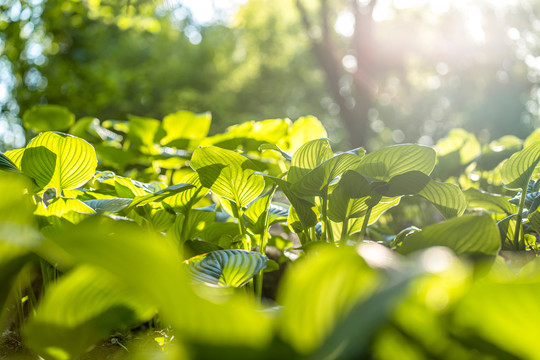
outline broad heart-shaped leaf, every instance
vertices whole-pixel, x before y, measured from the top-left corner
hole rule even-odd
[[[239,287],[245,284],[257,274],[261,270],[265,268],[268,260],[265,256],[260,253],[242,250],[218,250],[194,257],[187,260],[187,269],[194,281],[202,282],[208,285],[219,287]]]
[[[166,134],[160,141],[160,145],[171,146],[184,149],[190,148],[207,135],[210,127],[212,117],[209,111],[201,114],[196,114],[189,111],[178,111],[178,112],[165,116],[161,125]]]
[[[283,158],[289,161],[293,160],[292,159],[292,155],[289,153],[280,148],[278,145],[272,144],[263,144],[259,147],[259,151],[264,151],[271,150],[275,151],[279,153],[283,156]]]
[[[478,189],[470,188],[463,192],[465,196],[467,201],[467,205],[469,209],[482,209],[493,213],[504,214],[508,215],[517,213],[518,209],[517,207],[509,202],[510,198],[496,194],[492,194]]]
[[[448,220],[444,222],[429,226],[418,232],[412,234],[404,239],[401,246],[397,249],[399,253],[406,254],[422,249],[434,246],[445,246],[450,248],[457,254],[475,254],[496,255],[501,247],[498,229],[496,225],[489,215],[478,216],[470,215],[460,217]]]
[[[122,282],[111,274],[97,268],[88,266],[80,266],[60,279],[59,282],[47,289],[46,295],[37,308],[36,313],[23,328],[23,333],[25,344],[37,353],[48,359],[64,359],[78,357],[92,345],[111,334],[113,330],[121,329],[150,319],[155,312],[154,308]]]
[[[31,129],[37,133],[45,131],[64,131],[74,124],[75,120],[75,116],[65,107],[54,105],[41,105],[39,106],[35,106],[25,112],[22,119],[24,127],[28,129]]]
[[[292,125],[289,138],[290,144],[289,150],[294,154],[298,149],[309,141],[317,139],[325,138],[327,137],[327,133],[324,127],[321,123],[316,117],[312,116],[305,116],[297,119]]]
[[[301,146],[293,155],[289,171],[287,177],[287,181],[293,184],[297,182],[305,175],[317,166],[329,159],[334,155],[330,146],[328,139],[317,139],[308,142]]]
[[[246,207],[249,203],[257,198],[264,188],[264,179],[258,175],[254,175],[254,172],[258,170],[252,161],[235,152],[212,146],[199,148],[194,151],[191,161],[191,167],[198,172],[201,183],[215,194],[235,202],[239,208]]]
[[[320,164],[299,179],[292,187],[293,191],[302,196],[322,195],[322,190],[330,184],[332,180],[333,180],[347,170],[354,167],[359,164],[363,156],[352,153],[343,153],[338,155],[334,156]]]
[[[501,178],[504,185],[510,189],[526,189],[530,178],[536,167],[540,161],[540,140],[528,146],[522,150],[514,154],[507,160],[503,164],[501,171]]]
[[[278,185],[281,190],[285,195],[291,204],[302,225],[305,230],[311,227],[316,225],[318,221],[316,210],[316,206],[308,201],[299,197],[292,189],[292,185],[288,181],[268,175],[262,173],[258,173]]]
[[[157,141],[161,124],[160,120],[135,116],[129,116],[129,127],[128,138],[139,150],[146,154],[157,155],[157,151],[154,147],[154,145]]]
[[[391,146],[378,150],[365,156],[359,165],[356,169],[360,174],[370,177],[385,181],[389,181],[393,177],[411,171],[419,171],[429,176],[434,167],[436,159],[436,153],[432,148],[414,144],[404,144]]]
[[[12,160],[1,152],[0,153],[0,170],[8,171],[18,173],[21,171],[19,169]]]
[[[308,355],[313,353],[324,341],[339,322],[345,319],[356,304],[368,298],[381,283],[381,279],[376,272],[365,263],[351,247],[338,248],[328,247],[320,249],[316,255],[307,255],[303,260],[294,263],[283,279],[278,295],[278,303],[284,306],[278,320],[278,331],[282,340],[288,343],[301,355]],[[337,348],[335,353],[333,358],[340,358]]]
[[[430,180],[426,186],[422,190],[418,192],[418,195],[424,198],[433,204],[446,219],[462,215],[467,206],[467,202],[465,196],[459,187],[453,184]]]
[[[65,189],[74,189],[83,185],[93,177],[97,166],[97,158],[94,148],[84,140],[65,134],[53,132],[45,132],[37,136],[26,146],[21,161],[21,166],[22,172],[34,179],[39,187],[43,189],[54,188],[59,192]]]

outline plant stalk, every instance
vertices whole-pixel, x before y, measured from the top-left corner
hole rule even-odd
[[[322,196],[321,222],[321,240],[324,241],[329,241],[329,235],[328,233],[330,228],[329,225],[327,217],[328,195],[328,188],[329,187],[325,186],[322,191],[323,191]]]
[[[525,187],[522,191],[517,215],[516,224],[514,232],[514,245],[517,251],[518,249],[519,251],[519,242],[523,235],[521,229],[522,219],[522,215],[525,203],[526,196],[527,192],[527,188]]]
[[[359,240],[362,241],[364,240],[364,237],[366,233],[369,220],[373,207],[369,206],[367,210],[365,215],[363,223],[359,237]]]

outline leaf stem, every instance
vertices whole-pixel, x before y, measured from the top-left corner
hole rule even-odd
[[[373,207],[371,206],[369,206],[364,217],[364,219],[359,238],[360,241],[363,241],[367,230],[367,228]]]
[[[523,235],[521,231],[522,219],[522,215],[525,203],[527,191],[527,187],[526,187],[522,189],[521,195],[518,212],[517,215],[516,224],[514,232],[514,245],[517,251],[518,249],[519,251],[519,242]]]
[[[324,241],[328,241],[330,240],[328,235],[330,235],[328,233],[330,229],[327,218],[328,195],[328,186],[325,186],[322,191],[322,196],[321,194],[322,199],[321,220],[321,240]]]

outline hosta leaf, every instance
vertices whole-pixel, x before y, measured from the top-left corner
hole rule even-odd
[[[292,155],[289,153],[280,148],[278,145],[272,144],[264,144],[259,147],[259,151],[261,151],[272,150],[280,153],[286,160],[291,161],[292,159]]]
[[[422,249],[434,246],[445,246],[450,248],[457,254],[477,254],[496,255],[500,248],[500,244],[499,233],[496,225],[489,215],[479,216],[468,215],[457,218],[451,219],[441,223],[429,226],[418,232],[411,234],[403,240],[401,247],[397,248],[399,253],[406,254]]]
[[[414,144],[392,145],[369,154],[364,157],[356,170],[361,174],[370,177],[386,181],[397,175],[403,174],[410,171],[419,171],[429,176],[435,164],[436,154],[432,148]]]
[[[149,183],[145,183],[129,178],[125,178],[120,176],[114,175],[114,187],[117,193],[120,197],[127,198],[133,198],[139,196],[145,196],[159,191],[165,188],[167,186],[164,184],[159,182]],[[104,181],[108,182],[107,180]]]
[[[278,302],[283,308],[278,320],[279,324],[279,333],[283,341],[288,342],[299,354],[308,355],[314,352],[332,332],[337,324],[346,318],[355,305],[369,297],[381,282],[380,276],[366,264],[356,253],[352,248],[321,248],[316,256],[307,255],[303,260],[292,264],[293,269],[287,272],[278,293]]]
[[[92,208],[80,200],[74,199],[60,198],[56,198],[50,202],[46,209],[47,215],[54,216],[61,216],[69,212],[73,211],[81,213],[90,214],[94,214],[95,212]]]
[[[18,173],[21,171],[19,169],[12,160],[1,152],[0,153],[0,170],[8,171]]]
[[[20,149],[15,149],[7,151],[3,154],[20,170],[21,168],[21,163],[25,148],[18,148]]]
[[[128,207],[128,211],[136,206],[141,206],[146,204],[150,202],[159,202],[167,198],[192,188],[194,188],[194,185],[186,183],[182,183],[180,184],[172,185],[166,188],[160,190],[153,193],[141,196],[136,196],[132,201]]]
[[[333,153],[329,143],[328,139],[317,139],[308,142],[301,146],[294,154],[292,158],[290,168],[287,177],[287,181],[293,184],[297,182],[305,175],[313,169],[332,157]]]
[[[438,182],[431,179],[428,184],[417,194],[432,203],[446,219],[462,215],[466,208],[467,204],[465,196],[459,187],[450,183]]]
[[[43,189],[54,188],[59,192],[65,189],[74,189],[83,185],[93,177],[97,166],[97,160],[94,148],[88,143],[85,140],[61,133],[47,132],[37,136],[26,146],[21,162],[21,168],[24,173],[34,179],[39,187]]]
[[[54,105],[42,105],[40,106],[35,106],[25,112],[22,119],[25,128],[34,130],[36,133],[53,130],[58,131],[64,131],[74,124],[75,120],[75,116],[65,107]]]
[[[180,148],[190,148],[207,135],[210,127],[212,115],[208,112],[198,114],[188,111],[178,111],[178,112],[165,116],[161,125],[166,134],[160,141],[161,145],[174,146]]]
[[[274,186],[270,191],[264,194],[250,204],[250,205],[244,214],[255,234],[259,234],[263,233],[266,229],[269,215],[268,214],[269,212],[270,202],[274,194],[276,187]]]
[[[308,201],[297,196],[291,189],[292,185],[288,182],[282,179],[278,178],[268,175],[260,173],[262,175],[273,182],[278,185],[281,190],[285,195],[295,210],[295,212],[301,222],[302,226],[306,229],[316,225],[318,221],[316,210],[316,206]]]
[[[201,183],[215,194],[235,202],[238,207],[242,208],[248,205],[251,201],[255,200],[264,188],[264,179],[258,175],[254,175],[254,172],[258,170],[252,161],[235,152],[212,146],[199,148],[194,151],[191,161],[191,167],[198,172]]]
[[[293,185],[292,190],[303,196],[316,195],[321,195],[321,190],[330,184],[330,182],[347,170],[357,165],[361,161],[363,154],[359,155],[352,153],[342,153],[331,158],[316,166],[315,168],[304,175]],[[291,163],[291,170],[293,169]]]
[[[84,203],[93,209],[97,213],[103,213],[107,212],[112,213],[117,213],[121,211],[129,205],[132,201],[132,199],[122,198],[104,198],[102,199],[95,199],[84,201]]]
[[[502,246],[502,250],[525,250],[525,244],[522,240],[521,236],[518,237],[518,242],[517,247],[514,241],[516,225],[517,221],[517,216],[518,215],[514,214],[509,216],[496,223],[498,227]],[[521,223],[518,230],[522,233],[523,231],[523,225]]]
[[[463,192],[466,198],[469,209],[482,209],[490,212],[509,215],[517,213],[518,208],[514,205],[509,202],[510,198],[496,194],[492,194],[478,189],[470,188]]]
[[[354,234],[361,231],[362,226],[367,209],[366,198],[361,198],[352,200],[351,213],[348,228],[348,234]],[[389,198],[385,198],[383,197],[381,201],[376,204],[372,209],[370,216],[368,220],[368,225],[372,224],[377,221],[382,214],[391,208],[396,206],[399,204],[401,197]],[[341,223],[333,223],[332,226],[335,240],[340,238],[342,225]]]
[[[259,253],[241,250],[218,250],[202,255],[187,260],[187,268],[190,275],[195,281],[202,282],[208,285],[220,287],[239,287],[245,284],[251,279],[261,270],[265,268],[268,260],[265,256]]]
[[[540,233],[540,213],[538,210],[531,213],[530,212],[528,216],[530,223],[531,226],[535,232]]]
[[[129,128],[128,137],[135,146],[139,148],[143,152],[149,154],[157,154],[154,144],[156,143],[161,124],[160,120],[135,116],[129,116]]]
[[[530,178],[535,168],[540,160],[540,141],[532,144],[520,151],[514,154],[507,160],[503,164],[501,171],[501,179],[505,186],[510,189],[526,189]]]
[[[122,282],[110,274],[96,268],[88,266],[81,266],[65,276],[60,281],[49,288],[45,297],[39,304],[35,316],[30,319],[23,329],[25,344],[37,353],[46,358],[53,359],[64,359],[77,357],[98,341],[108,336],[113,331],[150,319],[154,312],[154,308],[141,298]]]
[[[341,222],[351,215],[352,207],[350,203],[352,199],[355,199],[369,196],[371,192],[371,187],[368,181],[360,174],[354,171],[348,171],[344,173],[336,187],[329,196],[329,202],[331,205],[328,210],[328,216],[332,221]]]
[[[308,142],[316,139],[327,138],[327,133],[324,127],[321,123],[316,117],[312,116],[305,116],[297,119],[293,124],[291,128],[291,133],[289,138],[290,142],[290,151],[294,153],[302,146]]]
[[[214,251],[223,250],[222,247],[214,243],[202,240],[186,240],[183,245],[184,254],[184,258],[188,257],[190,258],[196,256],[202,255]]]
[[[530,347],[530,343],[524,334],[538,332],[538,324],[537,320],[540,315],[540,309],[536,306],[540,293],[540,283],[535,279],[525,281],[511,282],[507,281],[499,282],[479,282],[465,294],[464,298],[454,306],[454,310],[450,319],[449,327],[454,336],[466,343],[472,334],[479,338],[474,343],[487,344],[487,348],[503,349],[495,358],[534,359],[538,357],[537,349]]]
[[[206,347],[221,346],[225,349],[237,349],[242,347],[261,350],[267,347],[273,338],[273,322],[265,315],[256,311],[254,304],[241,294],[234,294],[228,298],[216,303],[198,295],[189,284],[188,276],[182,268],[177,250],[173,243],[150,231],[146,231],[135,224],[115,221],[99,216],[95,216],[77,225],[77,231],[70,230],[48,238],[40,254],[58,265],[62,271],[67,265],[85,263],[101,268],[117,277],[124,284],[135,291],[140,296],[160,309],[160,319],[174,329],[175,335],[180,336],[187,341],[201,343]]]

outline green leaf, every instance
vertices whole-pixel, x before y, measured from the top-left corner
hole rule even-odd
[[[532,213],[531,215],[531,212],[528,216],[530,223],[530,224],[535,232],[540,233],[540,211],[537,210]]]
[[[414,144],[404,144],[391,146],[376,151],[365,156],[356,170],[362,175],[378,179],[385,181],[389,181],[392,177],[411,171],[419,171],[429,176],[434,167],[436,159],[436,153],[432,148]]]
[[[429,226],[420,231],[407,236],[403,241],[401,247],[397,248],[399,253],[406,254],[422,249],[434,246],[445,246],[450,248],[457,254],[477,254],[496,255],[500,248],[500,244],[499,233],[496,225],[489,215],[479,216],[468,215],[457,218],[451,219],[441,223]]]
[[[369,196],[372,190],[368,181],[361,175],[354,171],[350,170],[345,172],[337,185],[329,196],[329,200],[330,205],[327,213],[329,219],[335,222],[341,222],[351,216],[352,210],[351,200]]]
[[[509,215],[517,213],[518,208],[514,205],[509,202],[510,198],[496,194],[492,194],[478,189],[471,188],[464,191],[464,194],[466,198],[469,209],[482,209],[490,212]]]
[[[33,107],[25,112],[22,119],[24,128],[31,129],[37,133],[41,132],[54,130],[57,131],[65,131],[74,124],[75,120],[74,114],[64,107],[56,105],[39,105]]]
[[[293,184],[297,182],[305,175],[313,169],[332,157],[333,153],[329,143],[328,139],[317,139],[308,142],[301,146],[294,154],[292,158],[290,168],[287,177],[287,181]]]
[[[172,207],[175,211],[186,214],[192,207],[208,193],[208,188],[202,186],[199,177],[198,173],[190,169],[190,173],[180,178],[179,182],[191,184],[195,186],[163,200],[167,204]]]
[[[125,211],[128,211],[137,206],[141,206],[146,204],[150,202],[159,202],[167,198],[192,188],[194,188],[194,185],[186,183],[182,183],[173,185],[155,192],[146,195],[140,196],[136,196],[131,202]]]
[[[19,169],[12,160],[1,152],[0,153],[0,170],[8,171],[17,173],[21,173]]]
[[[351,235],[361,231],[363,223],[368,206],[366,202],[370,197],[365,198],[355,199],[351,201],[351,207],[349,224],[348,229],[348,234]],[[383,197],[372,209],[370,216],[368,220],[368,225],[375,223],[383,213],[399,204],[401,197],[389,198]],[[340,238],[341,227],[343,225],[339,223],[333,223],[332,225],[335,240]]]
[[[316,255],[308,255],[300,261],[294,263],[284,277],[278,295],[278,302],[283,308],[278,320],[280,338],[290,344],[300,355],[309,355],[319,348],[338,323],[346,318],[357,303],[367,299],[374,291],[381,282],[381,278],[351,248],[329,248],[319,249]]]
[[[121,211],[129,205],[132,201],[132,199],[122,198],[105,198],[101,199],[96,199],[84,201],[84,203],[93,209],[97,213],[117,213]]]
[[[37,136],[26,146],[21,161],[21,168],[24,173],[34,179],[39,187],[43,189],[54,188],[59,192],[65,189],[74,189],[82,186],[92,178],[96,170],[97,164],[96,154],[94,148],[88,143],[85,140],[61,133],[50,132],[46,132]]]
[[[258,173],[278,185],[281,190],[285,195],[295,210],[295,213],[298,217],[303,227],[306,229],[316,225],[318,221],[316,206],[310,202],[297,196],[292,190],[292,185],[288,182],[282,179],[261,173]],[[289,217],[291,216],[289,213]]]
[[[162,123],[158,120],[149,118],[134,116],[129,116],[129,128],[128,137],[135,146],[143,153],[152,155],[159,154],[155,148],[155,145],[159,136],[158,133]]]
[[[208,285],[219,287],[239,287],[245,284],[256,275],[261,270],[265,268],[268,260],[265,256],[259,253],[235,249],[237,250],[220,250],[197,256],[187,260],[188,271],[194,281],[202,282]]]
[[[472,333],[478,338],[474,343],[485,344],[492,347],[497,347],[507,352],[505,358],[526,359],[533,359],[538,357],[537,349],[530,346],[530,339],[523,334],[534,334],[538,329],[538,318],[540,314],[536,305],[540,296],[540,283],[536,279],[513,283],[506,281],[498,283],[479,281],[473,288],[466,292],[464,298],[456,304],[448,326],[452,331],[453,335],[465,342],[470,340]]]
[[[214,243],[202,240],[186,240],[183,245],[184,257],[192,257],[197,256],[208,253],[214,251],[223,250],[222,247]]]
[[[352,153],[342,153],[331,158],[316,166],[315,168],[304,175],[293,185],[292,189],[298,194],[302,196],[317,195],[322,195],[322,190],[330,184],[332,180],[333,180],[344,172],[360,163],[363,155],[359,155]],[[293,169],[291,164],[291,170]]]
[[[270,202],[277,187],[273,186],[275,187],[269,191],[258,198],[252,202],[244,214],[251,228],[255,234],[261,234],[265,232],[267,228],[267,220],[270,206]]]
[[[321,123],[316,117],[312,116],[299,117],[294,123],[293,123],[290,134],[289,138],[290,142],[290,151],[294,153],[302,146],[308,142],[312,140],[324,138],[328,137],[327,133],[324,127]]]
[[[518,237],[518,249],[516,249],[516,245],[514,241],[515,236],[515,232],[517,220],[517,214],[513,214],[501,220],[497,224],[499,230],[501,243],[502,245],[502,250],[525,250],[526,246],[522,239],[522,235]],[[519,228],[519,232],[523,233],[523,225],[521,224]]]
[[[24,148],[18,148],[20,149],[15,149],[7,151],[3,154],[20,170],[21,170],[21,164],[22,158],[24,154]]]
[[[210,126],[212,117],[210,112],[206,112],[201,114],[196,114],[189,111],[178,111],[178,112],[165,116],[161,125],[166,134],[160,141],[161,145],[170,146],[185,149],[191,149],[199,143],[208,133]]]
[[[199,175],[201,183],[215,194],[235,202],[239,208],[246,207],[249,203],[257,198],[264,188],[264,179],[260,176],[253,174],[258,170],[252,161],[235,152],[212,146],[199,148],[194,151],[191,161],[191,167],[197,171]]]
[[[59,282],[48,288],[45,298],[40,302],[35,315],[23,328],[24,344],[43,357],[51,359],[64,359],[77,357],[98,341],[108,336],[115,330],[140,323],[151,318],[154,313],[154,308],[141,298],[121,281],[105,271],[89,266],[81,266],[63,277]]]
[[[462,215],[467,206],[467,202],[465,196],[459,187],[453,184],[430,180],[428,184],[417,194],[432,203],[446,219]]]
[[[263,151],[272,150],[277,152],[281,154],[285,160],[291,161],[292,159],[292,155],[289,153],[280,148],[278,145],[272,144],[263,144],[259,147],[259,151]]]
[[[532,144],[520,151],[514,154],[507,160],[503,164],[501,171],[501,179],[505,186],[510,189],[526,189],[530,178],[535,168],[540,161],[540,141]]]

